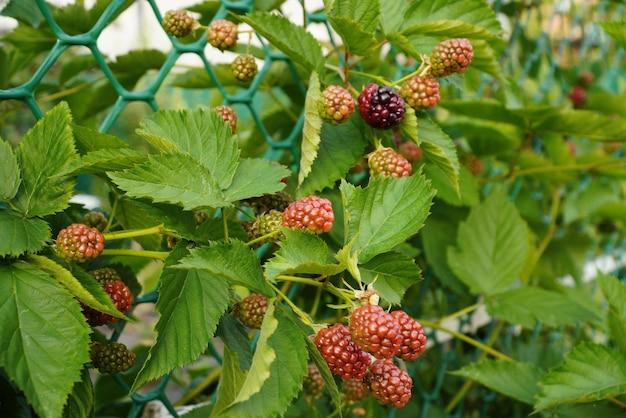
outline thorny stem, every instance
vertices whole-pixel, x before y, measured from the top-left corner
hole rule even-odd
[[[129,238],[138,237],[149,235],[158,234],[162,234],[166,231],[163,224],[161,224],[156,226],[144,229],[130,230],[109,233],[105,233],[104,236],[105,240],[109,241],[114,240]]]
[[[222,373],[222,367],[216,367],[212,372],[207,375],[203,381],[175,403],[176,406],[181,406],[185,405],[194,399],[203,392],[206,388],[219,379]]]
[[[274,231],[267,234],[254,239],[250,241],[245,244],[246,246],[250,246],[254,244],[264,240],[268,238],[272,237],[281,233],[280,229],[276,231]]]
[[[112,225],[117,209],[119,201],[119,197],[115,196],[115,200],[113,204],[109,218],[106,226],[104,230],[105,233],[108,232]]]
[[[477,303],[472,305],[471,305],[457,311],[438,320],[437,323],[442,324],[446,322],[463,316],[468,314],[472,312],[478,308],[483,304],[481,303]]]
[[[321,288],[342,299],[350,303],[354,302],[347,295],[338,288],[329,283],[320,281],[313,279],[299,277],[295,276],[284,275],[280,275],[276,278],[282,281],[286,281],[308,285],[315,286]]]
[[[304,323],[310,326],[314,325],[310,317],[290,300],[284,293],[273,284],[269,282],[269,284],[273,289],[291,308],[300,318]]]
[[[418,320],[419,323],[426,327],[432,328],[446,333],[469,344],[474,346],[482,351],[491,355],[501,360],[512,361],[514,360],[512,358],[496,350],[491,347],[472,338],[462,333],[448,328],[436,322],[429,321],[425,320]]]
[[[104,249],[101,254],[105,256],[131,256],[149,258],[163,260],[167,258],[170,252],[152,251],[141,250],[127,249]]]

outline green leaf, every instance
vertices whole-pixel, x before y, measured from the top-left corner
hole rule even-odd
[[[529,248],[528,230],[526,225],[514,206],[502,192],[496,192],[491,195],[481,204],[473,208],[466,221],[460,224],[457,239],[457,248],[448,248],[448,260],[452,270],[464,283],[468,285],[473,293],[483,293],[489,295],[505,290],[518,278],[524,266]]]
[[[571,110],[547,111],[541,107],[537,109],[525,109],[517,112],[517,113],[530,119],[532,131],[541,134],[552,133],[601,141],[626,141],[626,119],[598,113],[586,110]]]
[[[300,390],[303,379],[307,372],[307,355],[305,337],[292,318],[281,310],[270,305],[263,321],[260,336],[250,370],[235,400],[222,416],[230,418],[267,418],[282,415]]]
[[[425,161],[433,164],[439,167],[452,186],[456,189],[458,188],[460,166],[454,143],[450,137],[442,131],[440,127],[428,117],[420,117],[419,121],[420,133],[420,146],[424,153]]]
[[[612,22],[600,22],[600,24],[606,33],[614,39],[619,46],[626,47],[626,21],[614,21]]]
[[[451,270],[448,263],[446,254],[447,248],[456,244],[456,239],[459,222],[458,217],[454,217],[447,214],[440,214],[436,213],[428,217],[428,218],[420,235],[422,240],[425,255],[429,265],[433,270],[437,278],[446,286],[450,287],[458,293],[466,293],[466,288],[458,279]]]
[[[377,255],[390,250],[418,232],[428,215],[434,194],[429,181],[419,173],[412,176],[397,179],[392,177],[383,177],[376,179],[371,179],[369,185],[364,189],[353,186],[343,181],[340,187],[344,204],[344,218],[347,226],[346,233],[346,243],[352,242],[352,252],[356,253],[360,262],[365,263]]]
[[[491,75],[499,80],[504,81],[505,77],[503,72],[498,62],[497,56],[489,42],[481,40],[473,40],[472,43],[474,53],[470,69],[474,69],[479,70]]]
[[[565,295],[560,293],[535,287],[522,287],[493,295],[488,302],[488,309],[490,314],[511,323],[518,324],[531,329],[539,322],[544,325],[554,327],[568,325],[575,325],[579,322],[587,322],[596,318],[595,314]]]
[[[480,202],[480,195],[479,184],[477,180],[468,169],[462,166],[459,172],[459,186],[457,190],[439,166],[430,164],[426,164],[424,170],[425,174],[432,182],[433,188],[437,190],[437,197],[449,204],[455,206],[474,206]]]
[[[66,403],[63,412],[63,418],[90,418],[94,416],[94,391],[93,386],[88,369],[84,368],[81,373],[81,379],[75,383]]]
[[[0,257],[9,256],[18,256],[24,253],[34,253],[41,249],[51,238],[51,233],[49,225],[43,220],[35,218],[26,218],[16,212],[12,212],[7,210],[0,210],[0,231],[2,231],[2,239],[0,239]]]
[[[20,173],[16,158],[9,143],[0,138],[0,201],[7,201],[13,198],[17,192],[20,182]]]
[[[60,211],[66,208],[74,190],[74,182],[58,175],[66,172],[69,167],[77,160],[77,155],[74,145],[71,127],[71,117],[69,108],[66,103],[61,103],[48,112],[33,128],[28,131],[19,145],[16,152],[22,175],[22,182],[15,198],[15,206],[28,217],[49,215]]]
[[[0,302],[0,366],[9,377],[25,394],[38,415],[44,418],[56,418],[61,416],[66,399],[76,381],[80,380],[80,374],[84,364],[89,360],[89,337],[90,329],[86,323],[78,302],[58,283],[45,273],[23,262],[17,262],[10,265],[0,265],[0,292],[3,296]]]
[[[241,365],[236,354],[226,345],[224,348],[222,371],[217,391],[217,400],[210,416],[211,417],[219,417],[223,412],[235,399],[246,378],[246,371],[242,369]]]
[[[265,282],[258,258],[253,250],[240,241],[233,240],[229,243],[217,243],[207,247],[200,247],[191,250],[190,254],[182,259],[177,266],[171,268],[206,270],[214,276],[230,282],[233,284],[240,285],[269,296],[273,296],[273,291],[269,285]]]
[[[273,161],[261,159],[243,159],[238,166],[232,182],[229,188],[224,191],[225,199],[229,202],[234,202],[253,197],[276,193],[284,188],[285,184],[281,182],[282,179],[290,176],[291,172],[283,166]]]
[[[418,136],[418,122],[415,111],[412,107],[406,106],[405,116],[401,123],[399,127],[404,137],[408,138],[420,146],[420,140]]]
[[[207,169],[216,180],[221,189],[225,189],[231,184],[238,164],[239,152],[236,139],[230,129],[230,125],[213,110],[206,108],[200,107],[193,110],[163,110],[156,113],[149,119],[145,120],[136,132],[159,150],[166,153],[181,152],[187,154]]]
[[[353,115],[349,120],[341,124],[323,124],[321,132],[321,141],[317,157],[312,165],[310,174],[304,180],[299,189],[300,195],[308,195],[334,185],[336,181],[344,177],[362,156],[367,142],[363,134],[363,126],[362,121],[358,115]],[[346,138],[351,138],[347,142]]]
[[[108,295],[98,283],[94,277],[75,267],[75,271],[82,277],[79,281],[70,271],[54,261],[46,257],[37,255],[30,255],[26,258],[30,263],[36,266],[48,274],[64,286],[73,295],[87,305],[97,310],[121,319],[126,319],[125,315],[118,311]]]
[[[504,123],[514,125],[521,128],[525,128],[525,122],[523,117],[508,109],[500,102],[494,99],[483,99],[479,100],[444,100],[439,105],[455,114],[496,122]]]
[[[271,259],[267,261],[264,265],[267,277],[272,281],[280,274],[285,274],[302,273],[329,276],[337,274],[345,269],[335,262],[325,242],[317,236],[310,233],[294,230],[284,229],[285,238],[279,243],[280,248]]]
[[[421,280],[421,270],[412,259],[405,255],[397,252],[391,252],[378,255],[366,263],[359,266],[363,281],[368,284],[372,283],[375,289],[381,297],[390,303],[396,305],[400,305],[403,297],[407,289]]]
[[[304,110],[304,122],[301,152],[300,169],[298,179],[298,184],[301,185],[305,178],[310,174],[312,166],[317,156],[321,139],[320,134],[323,122],[319,114],[319,108],[322,98],[321,94],[319,77],[316,72],[312,72],[309,81]]]
[[[126,170],[107,173],[114,183],[132,197],[149,198],[156,202],[177,204],[188,210],[200,207],[222,207],[228,204],[225,200],[216,180],[206,168],[187,155],[179,154],[162,154],[160,155],[150,155],[147,162]]]
[[[218,330],[218,334],[223,341],[225,346],[237,360],[241,369],[246,370],[250,369],[252,358],[252,354],[248,332],[244,325],[231,314],[227,314],[222,316]]]
[[[417,34],[450,38],[464,37],[468,38],[492,40],[498,39],[502,30],[495,14],[484,0],[465,0],[461,2],[452,2],[448,0],[434,0],[430,1],[419,1],[412,4],[406,14],[402,32],[406,34]]]
[[[330,395],[333,403],[338,412],[338,416],[342,418],[342,401],[341,396],[333,375],[329,368],[328,364],[322,356],[314,342],[308,338],[304,338],[306,343],[309,355],[309,361],[314,363],[317,366],[324,381],[324,388]]]
[[[116,171],[131,168],[146,161],[148,157],[145,153],[133,149],[121,148],[115,148],[113,149],[101,149],[87,153],[80,158],[70,172],[98,173],[102,173],[106,171]]]
[[[204,352],[216,329],[220,318],[228,306],[229,296],[229,286],[222,277],[205,270],[183,270],[171,268],[190,253],[183,244],[179,244],[166,259],[160,281],[161,285],[156,307],[160,317],[155,327],[157,334],[156,342],[151,348],[145,363],[136,378],[131,391],[139,389],[142,385],[167,373],[175,368],[194,361]]]
[[[474,380],[490,389],[522,402],[532,405],[534,402],[534,397],[539,390],[538,382],[546,372],[532,364],[512,361],[494,360],[483,360],[467,365],[461,369],[452,373],[452,374]]]
[[[626,361],[620,353],[608,347],[592,343],[585,342],[576,346],[566,357],[562,364],[549,372],[540,382],[540,392],[534,407],[538,411],[568,403],[584,403],[608,398],[626,393]]]
[[[296,63],[301,65],[310,71],[316,71],[320,74],[324,69],[324,59],[320,45],[314,37],[302,27],[296,25],[283,16],[264,12],[255,12],[244,16],[239,16],[239,19],[251,26],[258,33],[264,37],[275,47],[282,51]]]
[[[608,323],[611,336],[616,342],[623,354],[626,353],[626,285],[617,278],[610,276],[600,275],[597,280],[601,288],[603,293],[609,304],[609,311],[607,314]]]
[[[108,134],[100,132],[94,129],[74,124],[72,128],[77,149],[82,154],[86,154],[90,152],[106,149],[115,149],[130,148],[128,144],[118,137]]]
[[[51,50],[56,40],[54,33],[47,27],[36,28],[23,24],[19,24],[18,26],[3,37],[3,40],[9,43],[21,51],[27,53],[40,53]]]
[[[381,20],[382,27],[385,33],[388,34],[398,31],[401,27],[404,20],[404,17],[410,5],[410,2],[399,1],[395,0],[380,0]]]
[[[328,16],[328,18],[333,27],[343,40],[346,48],[354,54],[366,56],[376,44],[376,39],[374,34],[379,24],[380,18],[380,5],[379,0],[335,0],[332,8]]]

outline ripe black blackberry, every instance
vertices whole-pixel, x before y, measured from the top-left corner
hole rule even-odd
[[[387,86],[382,86],[372,83],[365,87],[359,96],[358,100],[360,113],[364,120],[372,127],[382,129],[388,129],[398,126],[404,118],[405,114],[405,103],[401,96],[393,89]]]

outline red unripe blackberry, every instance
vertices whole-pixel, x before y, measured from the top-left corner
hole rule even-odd
[[[220,105],[214,109],[217,114],[225,121],[229,123],[231,128],[232,133],[236,133],[237,123],[237,115],[235,111],[232,107],[224,105]]]
[[[409,106],[415,108],[429,108],[434,107],[438,104],[440,100],[439,83],[436,78],[428,76],[415,76],[402,83],[400,90],[400,94]]]
[[[322,376],[317,366],[313,363],[308,363],[308,373],[305,377],[303,381],[303,391],[306,398],[308,402],[312,402],[319,398],[324,388],[325,384]]]
[[[108,221],[105,215],[101,212],[91,211],[86,214],[83,218],[83,224],[87,225],[87,226],[95,228],[101,232],[106,228]]]
[[[351,316],[349,328],[352,337],[355,343],[362,349],[378,358],[391,358],[399,352],[403,341],[402,329],[395,319],[380,306],[367,304],[354,310]]]
[[[467,155],[464,159],[464,163],[465,165],[474,176],[478,176],[483,172],[484,168],[483,164],[480,160],[476,155],[470,154],[471,155]]]
[[[266,312],[268,307],[268,300],[266,296],[256,293],[252,293],[239,302],[235,307],[235,315],[242,323],[250,328],[256,329],[260,329]]]
[[[330,85],[322,92],[322,100],[320,103],[320,115],[327,120],[336,123],[341,123],[348,119],[355,110],[355,102],[349,91],[338,85]]]
[[[55,249],[57,254],[61,257],[67,260],[81,263],[92,260],[98,256],[103,251],[105,240],[103,235],[95,228],[82,224],[73,224],[60,231],[55,242]]]
[[[252,80],[255,76],[258,70],[258,68],[255,59],[252,55],[248,54],[244,54],[236,57],[235,60],[231,63],[231,67],[233,75],[238,81],[244,82],[248,82]]]
[[[198,24],[194,18],[189,15],[187,11],[183,10],[169,10],[164,16],[162,25],[166,33],[169,35],[179,38],[187,36],[193,31]]]
[[[368,354],[362,351],[352,339],[348,327],[342,324],[335,324],[319,331],[315,337],[315,344],[327,363],[332,373],[346,379],[363,379],[371,360]]]
[[[434,77],[444,77],[456,73],[463,73],[471,63],[473,58],[473,48],[469,40],[464,38],[452,39],[443,41],[434,48],[430,56],[430,74]]]
[[[287,207],[283,213],[283,226],[289,228],[300,229],[316,233],[329,232],[332,228],[334,220],[334,215],[331,202],[327,199],[316,196],[308,196],[292,203]]]
[[[572,103],[574,108],[580,108],[585,104],[586,100],[586,89],[581,86],[574,86],[571,90],[568,97],[569,97]]]
[[[352,404],[360,401],[364,399],[370,395],[370,389],[368,385],[363,380],[357,379],[344,380],[342,387],[343,399],[346,404]]]
[[[383,405],[391,405],[397,408],[402,408],[410,401],[413,383],[411,378],[406,372],[395,365],[391,359],[382,359],[374,362],[369,371],[368,378],[373,396]]]
[[[427,338],[421,325],[407,314],[403,311],[399,310],[391,313],[391,315],[401,327],[403,338],[400,351],[397,355],[404,360],[411,361],[415,360],[425,351],[426,347]]]
[[[136,357],[135,353],[129,350],[124,344],[115,342],[114,343],[106,344],[96,342],[91,344],[91,360],[92,364],[100,373],[107,374],[113,374],[126,371],[134,365]]]
[[[398,148],[399,153],[409,161],[414,162],[419,161],[422,157],[422,153],[423,155],[421,148],[417,144],[412,141],[403,142]]]
[[[236,24],[230,21],[224,19],[220,19],[211,23],[207,29],[207,39],[209,44],[223,51],[224,50],[229,49],[236,45],[238,34],[238,28]]]
[[[387,129],[398,126],[404,118],[405,114],[405,103],[401,96],[393,89],[387,86],[381,86],[371,83],[365,87],[359,96],[358,100],[360,113],[364,120],[374,128]]]
[[[102,286],[104,290],[109,296],[120,313],[127,313],[131,309],[134,298],[130,289],[122,280],[118,273],[113,268],[102,268],[90,272]],[[110,315],[106,314],[82,304],[83,313],[86,318],[89,325],[96,326],[115,323],[118,319]]]
[[[379,176],[386,176],[401,177],[410,176],[412,172],[412,165],[408,160],[391,148],[382,147],[368,155],[368,163],[370,170],[370,172],[374,177]]]

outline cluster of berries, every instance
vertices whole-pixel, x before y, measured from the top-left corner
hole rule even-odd
[[[260,242],[271,242],[280,240],[282,236],[279,232],[282,227],[302,230],[318,234],[331,231],[334,221],[334,214],[331,202],[327,199],[316,196],[308,196],[295,201],[285,191],[274,194],[248,199],[247,203],[254,209],[257,216],[254,221],[247,222],[242,225],[252,238],[266,237]]]
[[[80,263],[88,262],[99,256],[104,248],[105,238],[101,231],[107,226],[107,218],[99,212],[89,212],[84,218],[82,224],[72,224],[60,231],[57,236],[55,244],[55,251],[57,255],[69,261]],[[93,343],[91,347],[91,357],[92,365],[102,373],[110,374],[124,372],[133,366],[135,361],[135,354],[124,345],[120,343]],[[125,314],[130,311],[134,298],[130,289],[115,269],[110,267],[105,267],[89,271],[89,272],[103,288],[119,311]],[[97,326],[117,323],[117,318],[94,309],[86,305],[81,305],[86,321],[91,326]]]
[[[418,109],[432,108],[438,104],[440,99],[439,84],[437,78],[444,77],[457,73],[463,73],[473,60],[473,48],[468,39],[451,39],[439,43],[434,49],[428,59],[428,68],[423,74],[410,77],[401,84],[399,91],[389,86],[383,86],[373,83],[368,84],[358,96],[358,106],[361,117],[371,126],[380,129],[389,129],[397,126],[405,119],[405,105]],[[320,115],[331,122],[340,123],[348,119],[355,108],[355,103],[350,93],[342,87],[337,85],[331,85],[323,91],[320,107]]]
[[[219,19],[212,22],[206,29],[208,43],[221,51],[230,50],[237,44],[238,34],[238,25],[231,21],[224,19]],[[196,29],[202,27],[186,10],[170,10],[165,15],[161,24],[168,35],[178,38],[182,38],[188,36]],[[232,75],[236,80],[246,83],[252,80],[257,73],[258,69],[254,56],[247,54],[237,55],[231,65]]]
[[[400,408],[405,406],[411,398],[412,380],[406,372],[394,364],[393,359],[396,356],[404,360],[411,361],[417,359],[426,349],[426,337],[421,325],[401,310],[388,313],[378,305],[367,304],[354,310],[351,317],[349,326],[336,324],[320,330],[315,337],[315,344],[326,361],[332,373],[341,377],[353,388],[352,394],[370,393],[381,403]],[[371,365],[371,355],[376,359]],[[368,387],[366,392],[362,386]]]

